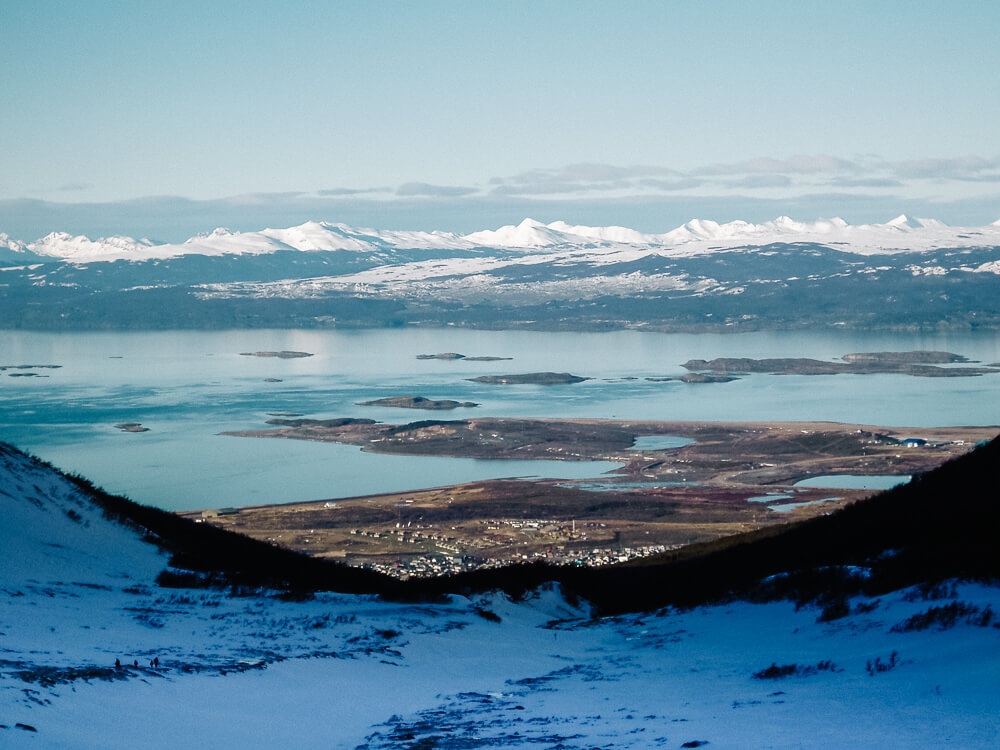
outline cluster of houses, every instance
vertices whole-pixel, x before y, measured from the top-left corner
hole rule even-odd
[[[454,556],[438,555],[426,555],[390,563],[374,562],[365,563],[363,567],[403,579],[453,574],[472,570],[496,568],[524,562],[544,561],[559,565],[572,565],[595,566],[614,564],[665,552],[681,545],[666,545],[659,544],[634,547],[597,547],[586,549],[577,548],[516,553],[506,557],[482,558],[471,555]]]
[[[457,538],[438,533],[422,531],[412,528],[410,524],[404,525],[397,523],[395,528],[384,531],[380,531],[361,529],[354,529],[350,530],[350,535],[366,536],[370,538],[392,540],[402,543],[426,545],[430,544],[441,550],[452,555],[460,554],[461,550]]]

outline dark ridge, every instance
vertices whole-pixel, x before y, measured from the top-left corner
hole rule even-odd
[[[125,498],[107,493],[82,477],[61,472],[46,462],[32,456],[33,460],[55,471],[69,480],[111,520],[144,533],[148,540],[171,553],[171,566],[185,572],[165,571],[158,580],[162,585],[193,586],[230,586],[240,588],[266,587],[302,593],[324,590],[351,593],[398,595],[401,587],[398,581],[379,573],[315,558],[207,524],[198,523],[157,508],[141,505]],[[0,451],[15,456],[19,451],[8,444],[0,443]]]
[[[296,594],[322,590],[379,595],[397,600],[433,600],[447,594],[473,594],[497,589],[517,598],[545,583],[558,582],[568,598],[586,599],[602,614],[649,611],[667,606],[688,607],[735,598],[761,600],[790,599],[827,605],[830,620],[845,607],[845,598],[859,592],[874,596],[916,584],[932,584],[951,578],[988,581],[1000,580],[1000,495],[996,492],[995,469],[1000,463],[1000,437],[908,483],[822,517],[685,547],[662,555],[604,568],[560,567],[537,563],[403,582],[376,573],[310,557],[103,492],[81,477],[65,475],[113,520],[146,532],[152,541],[172,553],[172,566],[198,574],[167,573],[163,584],[282,588]],[[17,450],[0,442],[0,451],[13,452]]]
[[[766,599],[789,598],[804,602],[831,603],[857,593],[878,595],[908,586],[954,578],[981,580],[1000,580],[1000,498],[995,485],[995,467],[1000,464],[1000,440],[996,439],[908,483],[825,516],[685,547],[666,554],[603,568],[567,568],[538,564],[480,571],[415,583],[427,595],[449,592],[471,593],[497,588],[517,597],[543,583],[557,580],[568,594],[589,600],[602,614],[654,610],[666,606],[688,607],[733,598]]]

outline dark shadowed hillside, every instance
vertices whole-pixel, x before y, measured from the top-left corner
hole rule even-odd
[[[567,594],[588,600],[603,613],[652,610],[666,606],[691,606],[733,597],[755,599],[790,598],[827,604],[833,612],[845,596],[862,593],[873,596],[908,586],[951,578],[986,580],[1000,578],[1000,498],[995,488],[995,468],[1000,462],[1000,443],[996,439],[904,485],[820,518],[730,537],[625,564],[601,568],[558,567],[536,563],[446,577],[402,582],[375,573],[313,558],[105,493],[78,476],[69,479],[109,517],[146,532],[148,540],[169,551],[173,569],[159,576],[165,586],[269,586],[301,593],[321,590],[373,594],[402,599],[429,599],[452,593],[470,593],[501,589],[516,597],[550,580],[559,582]],[[15,448],[0,443],[4,455],[16,455]]]
[[[1000,578],[1000,498],[995,485],[995,467],[1000,464],[1000,442],[996,439],[906,484],[823,517],[686,547],[663,555],[601,569],[565,568],[537,565],[476,572],[419,584],[429,592],[502,588],[515,595],[550,579],[559,580],[567,591],[586,598],[604,612],[642,611],[668,606],[692,606],[729,597],[792,599],[833,603],[854,592],[875,595],[907,586],[955,577],[980,580]]]
[[[328,590],[352,593],[397,594],[398,585],[394,580],[376,573],[314,558],[205,524],[200,524],[153,507],[141,505],[122,497],[108,494],[81,477],[63,475],[78,488],[84,497],[103,510],[105,517],[145,533],[146,540],[169,552],[171,566],[178,570],[165,570],[157,581],[166,586],[204,586],[271,587],[297,592]],[[29,460],[13,446],[0,442],[0,457],[14,457]],[[49,468],[42,460],[30,459],[35,466]]]

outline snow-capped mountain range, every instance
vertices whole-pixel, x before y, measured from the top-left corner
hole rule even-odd
[[[27,245],[0,234],[0,328],[78,329],[82,328],[295,327],[465,326],[578,330],[642,327],[653,330],[727,330],[816,326],[937,328],[999,327],[1000,222],[982,227],[950,227],[934,220],[899,217],[883,224],[850,225],[839,219],[799,222],[783,217],[764,223],[693,221],[664,234],[646,234],[622,227],[594,227],[533,221],[469,234],[355,229],[343,224],[309,222],[296,227],[240,233],[219,229],[179,244],[161,244],[121,236],[96,240],[55,233]]]
[[[759,224],[737,221],[725,223],[696,219],[665,233],[651,234],[620,226],[595,227],[569,224],[560,220],[547,224],[528,218],[519,224],[465,234],[436,231],[394,231],[353,228],[345,224],[312,221],[286,229],[267,228],[256,232],[234,232],[221,228],[174,245],[122,236],[93,239],[57,231],[26,244],[0,233],[0,248],[29,260],[50,259],[79,262],[164,259],[187,255],[250,255],[292,250],[307,252],[343,250],[365,252],[405,249],[453,250],[483,248],[524,249],[602,248],[611,250],[625,246],[659,251],[665,254],[688,254],[724,248],[798,242],[817,243],[856,253],[869,254],[1000,244],[1000,220],[985,227],[951,227],[933,219],[915,219],[902,215],[885,223],[852,225],[839,218],[802,222],[784,216]]]

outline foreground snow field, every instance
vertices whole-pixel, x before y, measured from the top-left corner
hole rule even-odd
[[[47,748],[473,748],[484,747],[635,748],[668,747],[768,748],[869,746],[986,748],[1000,746],[1000,635],[991,613],[1000,608],[1000,589],[966,583],[900,591],[877,600],[855,598],[848,616],[821,623],[819,609],[786,603],[739,603],[593,620],[586,608],[569,606],[555,590],[542,590],[517,603],[498,595],[430,604],[402,604],[330,593],[295,602],[269,591],[229,592],[159,588],[153,580],[168,560],[136,535],[109,522],[59,474],[19,454],[3,454],[0,463],[0,746]]]

